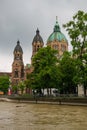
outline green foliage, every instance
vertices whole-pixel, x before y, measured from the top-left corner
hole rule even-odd
[[[31,88],[40,90],[43,89],[48,88],[46,89],[51,88],[55,88],[59,90],[60,90],[61,93],[75,93],[76,91],[77,82],[75,82],[74,78],[76,74],[76,66],[75,61],[72,57],[71,59],[71,54],[67,52],[65,52],[60,61],[57,59],[56,55],[58,52],[57,53],[54,49],[53,51],[50,47],[47,47],[40,49],[38,53],[34,56],[33,61],[34,70],[33,73],[32,73],[28,75],[28,80],[29,78],[28,82],[31,87]],[[48,93],[49,95],[49,92]]]
[[[18,88],[18,86],[16,85],[14,86],[12,86],[12,92],[15,94],[17,94]]]
[[[86,79],[87,75],[87,13],[86,13],[82,11],[78,11],[76,15],[73,16],[73,20],[64,25],[64,26],[68,32],[69,35],[71,39],[71,43],[73,47],[73,55],[76,60],[76,63],[77,73],[74,79],[80,83],[84,85],[84,89],[86,85],[87,87],[86,83],[87,85],[87,77]],[[85,92],[86,94],[86,89]]]
[[[25,83],[25,87],[29,89],[33,89],[31,88],[35,89],[37,85],[35,85],[36,83],[35,74],[33,72],[29,74],[27,74],[27,79],[23,82]]]
[[[68,52],[65,52],[61,60],[60,61],[59,67],[62,74],[62,78],[61,76],[62,80],[62,83],[60,89],[63,93],[75,93],[76,92],[76,88],[77,84],[74,79],[74,78],[76,75],[77,70],[76,72],[76,67],[75,60],[70,56],[72,55]]]
[[[71,39],[71,43],[73,47],[73,54],[81,58],[84,52],[84,48],[85,48],[85,52],[87,52],[87,48],[86,50],[87,44],[87,13],[86,13],[82,11],[78,11],[76,15],[73,16],[73,20],[64,25],[64,26],[68,32],[69,35]]]
[[[25,88],[25,84],[22,80],[18,85],[18,88],[19,90],[20,88],[22,95]]]
[[[3,91],[5,93],[3,94],[7,94],[9,86],[9,77],[7,76],[0,76],[0,91]]]
[[[34,57],[33,60],[34,71],[37,72],[38,72],[42,69],[46,67],[46,68],[52,66],[53,64],[54,66],[57,61],[57,59],[55,55],[58,53],[56,50],[52,49],[49,47],[44,47],[43,49],[42,47]]]
[[[44,47],[43,49],[42,47],[34,57],[33,60],[32,64],[33,62],[34,69],[33,73],[29,75],[30,82],[30,86],[34,89],[38,89],[39,90],[47,88],[47,89],[50,88],[58,88],[60,82],[58,81],[61,80],[60,76],[60,72],[58,70],[57,64],[58,60],[57,59],[56,54],[58,54],[58,52],[56,50],[52,49],[49,47]]]

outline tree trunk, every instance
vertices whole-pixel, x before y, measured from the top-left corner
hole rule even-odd
[[[49,88],[47,86],[47,94],[49,97]]]
[[[52,92],[50,87],[50,95],[52,95]]]
[[[86,96],[86,86],[84,84],[84,96]]]

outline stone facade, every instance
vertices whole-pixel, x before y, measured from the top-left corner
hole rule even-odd
[[[32,48],[32,52],[31,63],[32,61],[33,56],[37,53],[39,49],[43,47],[44,45],[42,37],[41,38],[38,28],[36,31],[36,34],[34,38],[33,37]]]
[[[55,40],[55,41],[47,43],[47,45],[56,50],[58,50],[58,58],[59,58],[63,55],[64,51],[68,51],[68,44],[64,41],[58,42],[60,41]]]
[[[17,41],[17,44],[15,48],[13,53],[14,55],[14,60],[12,66],[12,78],[11,76],[12,85],[18,85],[19,82],[24,80],[24,69],[23,56],[23,51],[20,45],[20,43],[21,42]]]

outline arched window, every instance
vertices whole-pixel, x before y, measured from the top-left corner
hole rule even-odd
[[[58,45],[54,45],[53,48],[56,50],[58,50]]]
[[[18,70],[16,69],[14,73],[14,77],[17,78],[18,76]]]
[[[66,46],[62,44],[61,43],[61,48],[62,52],[66,51]]]
[[[37,52],[39,50],[40,46],[38,44],[37,48]]]
[[[21,72],[21,78],[25,77],[24,76],[24,69],[22,67]]]

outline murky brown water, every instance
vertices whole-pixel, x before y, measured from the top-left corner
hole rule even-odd
[[[87,107],[74,106],[56,105],[38,104],[34,104],[16,103],[0,102],[0,130],[87,130]]]

